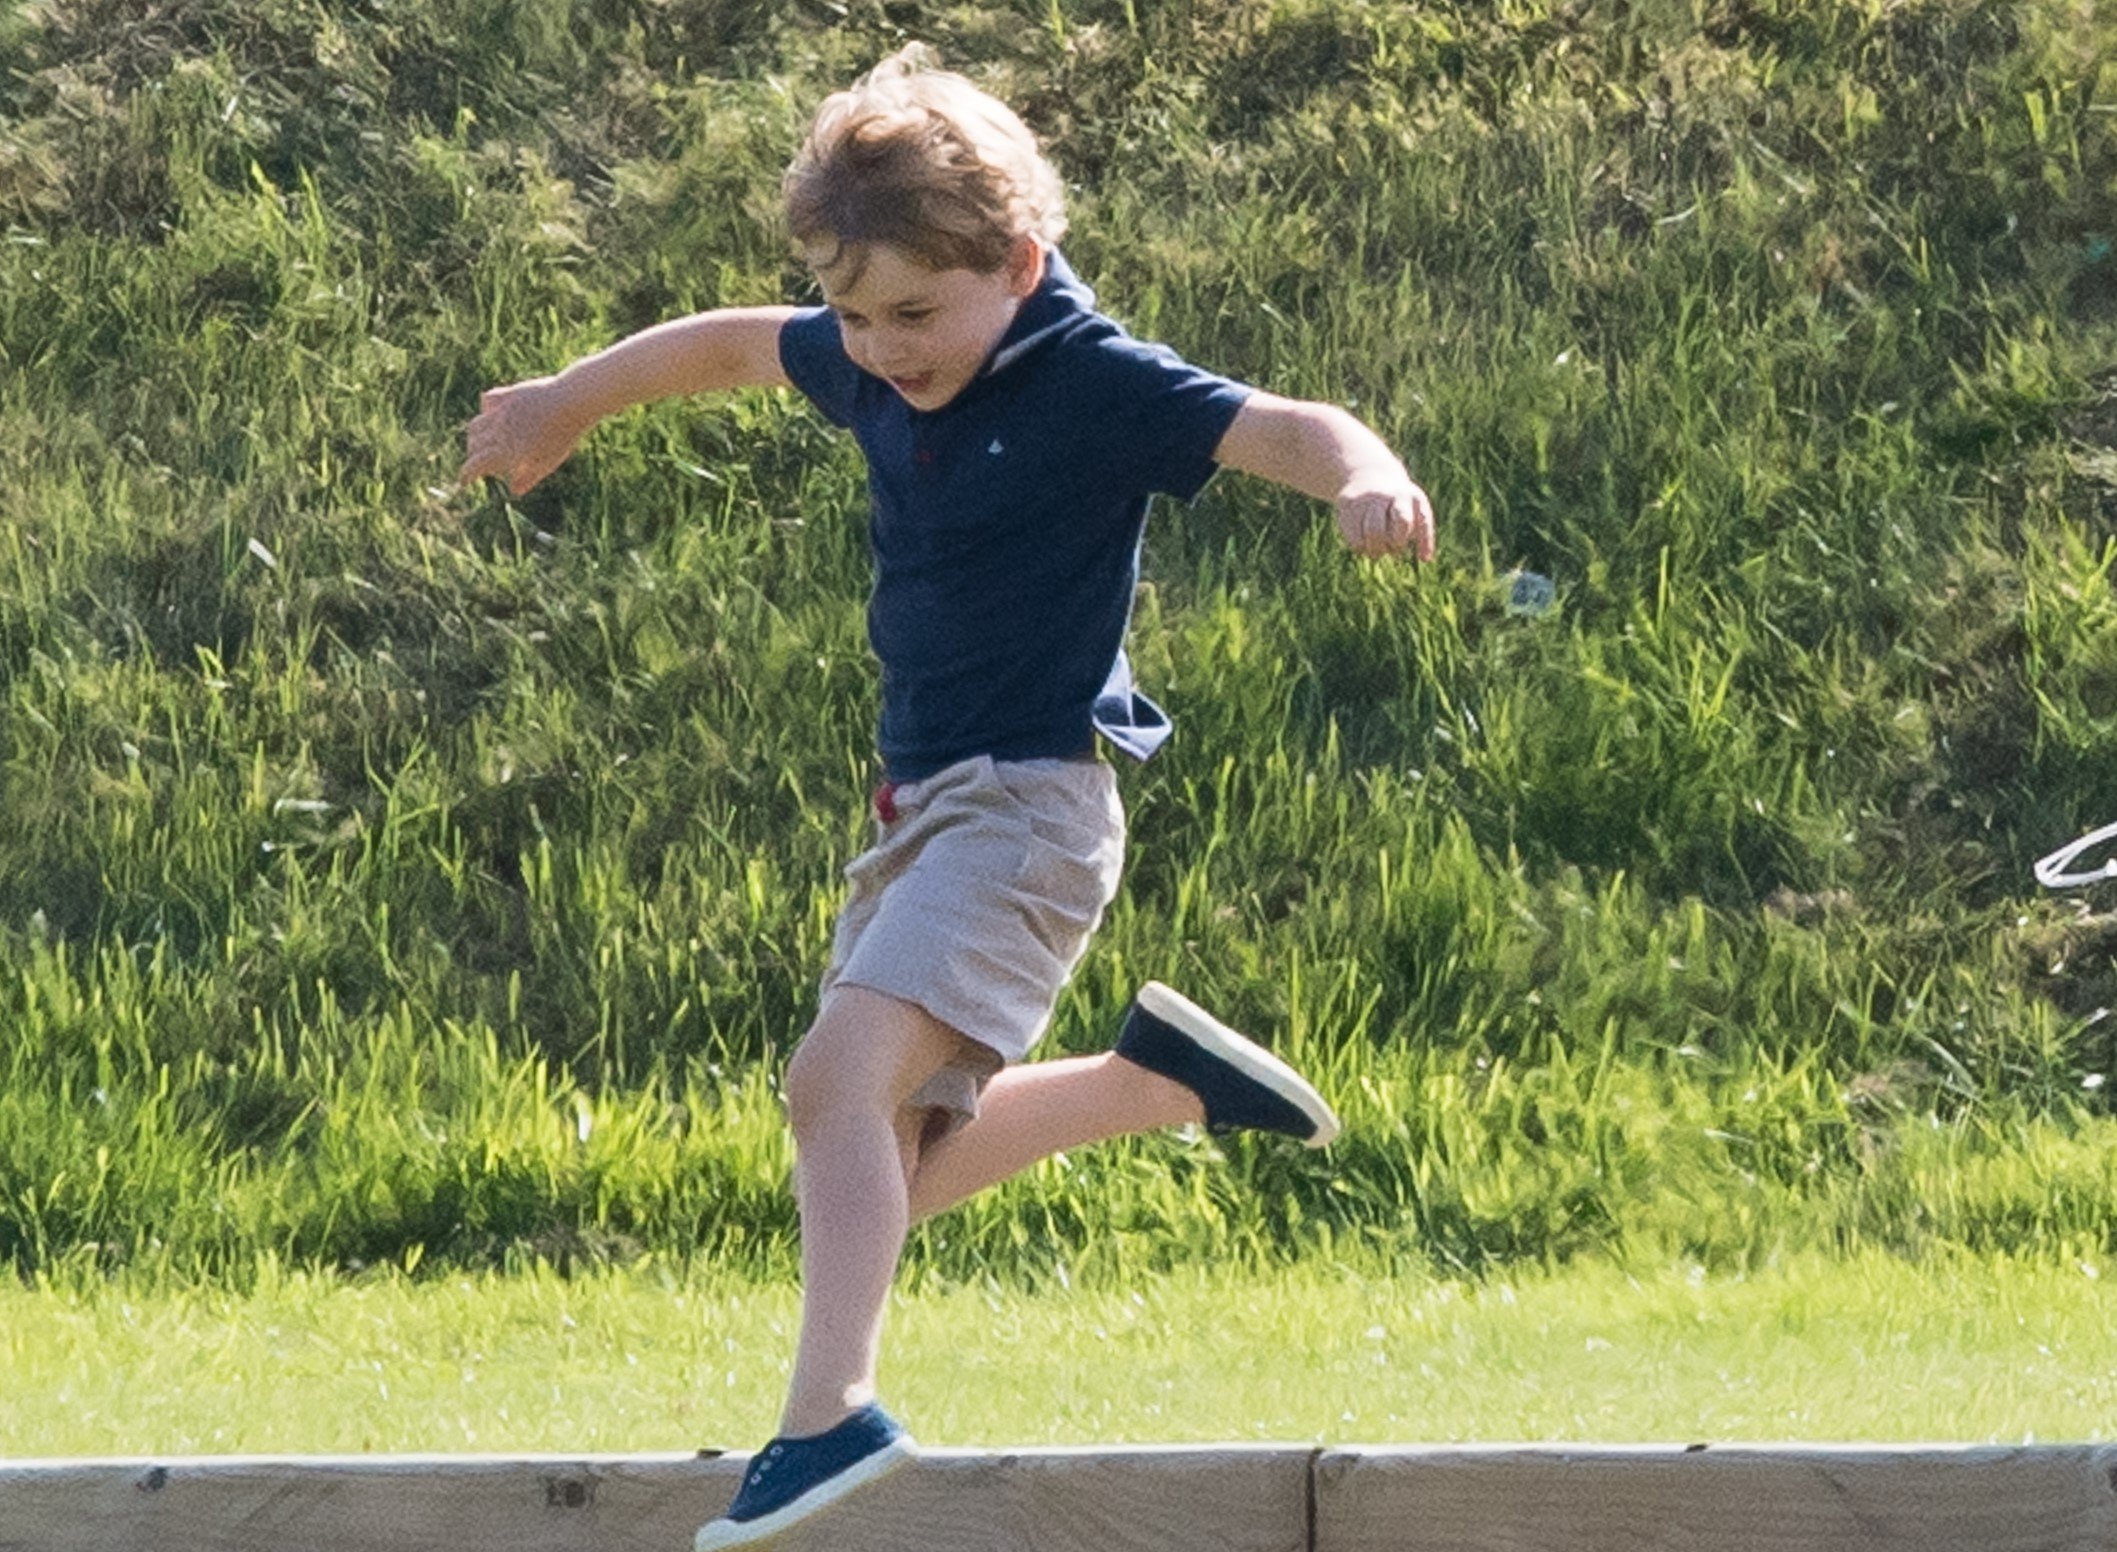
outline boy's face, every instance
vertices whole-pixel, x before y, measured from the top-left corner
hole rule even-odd
[[[1024,237],[1002,269],[987,273],[962,268],[935,270],[893,244],[873,244],[854,284],[837,289],[826,271],[818,275],[826,302],[837,313],[847,354],[859,368],[885,380],[915,409],[931,412],[949,403],[974,379],[1009,326],[1022,300],[1034,291],[1042,276],[1043,252],[1033,239]]]

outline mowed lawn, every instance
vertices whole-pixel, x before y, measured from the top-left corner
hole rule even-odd
[[[907,1291],[895,1305],[883,1380],[893,1402],[926,1444],[1075,1446],[1258,1439],[1328,1443],[2107,1440],[2117,1429],[2117,1264],[1941,1256],[1920,1264],[1871,1253],[1848,1259],[1801,1258],[1741,1277],[1678,1265],[1628,1271],[1607,1263],[1473,1282],[1315,1265],[1275,1273],[1182,1271],[1122,1288],[1028,1291],[956,1286]],[[794,1289],[653,1267],[564,1279],[547,1272],[427,1280],[266,1275],[250,1295],[204,1288],[143,1293],[112,1285],[0,1291],[0,1435],[12,1456],[406,1452],[637,1452],[752,1447],[774,1423],[798,1311]]]

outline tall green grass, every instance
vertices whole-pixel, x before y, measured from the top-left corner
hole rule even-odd
[[[1797,1247],[2108,1247],[2117,1213],[2113,930],[2094,904],[2041,897],[2029,861],[2110,813],[2117,791],[2117,386],[2117,163],[2107,18],[2060,1],[1385,5],[1327,0],[798,8],[693,0],[594,3],[44,0],[0,24],[0,1259],[242,1275],[260,1259],[437,1266],[701,1250],[770,1272],[792,1264],[775,1073],[805,1023],[873,760],[858,454],[790,396],[750,392],[624,416],[525,501],[447,489],[475,395],[683,309],[808,295],[770,222],[776,179],[812,103],[911,34],[1022,107],[1072,182],[1074,262],[1137,329],[1270,389],[1348,401],[1407,453],[1442,511],[1443,561],[1422,571],[1353,561],[1310,503],[1231,477],[1153,522],[1134,656],[1182,723],[1170,752],[1124,778],[1135,834],[1128,886],[1054,1026],[1055,1050],[1099,1048],[1140,979],[1167,978],[1319,1072],[1349,1123],[1328,1159],[1179,1137],[1071,1156],[921,1232],[915,1270],[1037,1279],[1360,1245],[1462,1267],[1651,1248],[1739,1266]],[[1554,615],[1509,617],[1496,578],[1522,564],[1557,578]]]

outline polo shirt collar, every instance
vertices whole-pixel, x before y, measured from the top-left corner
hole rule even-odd
[[[1045,271],[1036,291],[1026,298],[979,375],[986,378],[1001,372],[1040,345],[1067,332],[1093,314],[1095,293],[1078,277],[1056,247],[1045,248]]]

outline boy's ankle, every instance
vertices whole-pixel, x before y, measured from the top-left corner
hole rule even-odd
[[[1189,1087],[1134,1060],[1125,1053],[1114,1050],[1108,1053],[1110,1061],[1122,1064],[1126,1082],[1134,1091],[1149,1122],[1139,1130],[1205,1124],[1207,1113],[1201,1098]]]
[[[876,1400],[875,1391],[869,1390],[817,1400],[788,1401],[776,1431],[778,1437],[788,1439],[810,1438],[827,1432],[841,1424],[848,1418]]]

